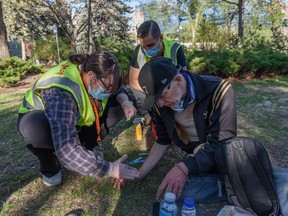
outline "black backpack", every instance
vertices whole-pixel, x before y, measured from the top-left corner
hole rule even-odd
[[[244,137],[237,137],[221,141],[221,143],[215,154],[218,167],[221,175],[225,184],[225,187],[228,198],[228,202],[240,207],[260,216],[266,216],[279,215],[279,201],[277,196],[274,177],[270,160],[265,148],[258,142],[252,139]]]

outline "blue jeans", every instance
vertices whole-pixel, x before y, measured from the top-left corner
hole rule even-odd
[[[276,188],[278,196],[280,203],[281,216],[288,216],[288,169],[286,168],[282,168],[275,165],[272,166],[273,170],[273,173],[275,177],[276,184]]]
[[[198,176],[194,176],[190,178],[189,179],[186,183],[186,185],[183,191],[179,201],[183,202],[184,197],[190,196],[194,199],[196,203],[212,203],[224,201],[227,201],[227,197],[223,183],[220,178],[220,174],[216,174],[212,173],[214,174],[205,174]]]
[[[227,201],[227,196],[224,187],[223,183],[220,178],[220,175],[216,174],[206,174],[199,177],[192,177],[187,181],[186,186],[179,200],[182,204],[184,197],[188,196],[193,197],[196,203],[211,203],[223,201]],[[277,192],[280,204],[281,216],[288,216],[288,169],[279,167],[275,165],[272,165],[273,169],[273,173],[275,177],[276,187]]]

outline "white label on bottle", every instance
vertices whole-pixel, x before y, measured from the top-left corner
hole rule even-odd
[[[168,212],[163,209],[160,209],[159,216],[172,216],[172,212]]]
[[[194,210],[190,211],[192,210],[182,210],[182,216],[196,216],[196,212]]]

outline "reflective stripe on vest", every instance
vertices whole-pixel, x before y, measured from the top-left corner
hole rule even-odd
[[[164,57],[169,58],[170,58],[175,65],[177,65],[177,54],[178,50],[181,46],[181,45],[173,41],[170,41],[166,39],[163,39],[164,47],[165,47],[164,52]],[[137,58],[138,65],[140,70],[146,62],[150,60],[150,58],[146,56],[142,50],[142,49],[141,45],[140,45]]]
[[[44,109],[40,93],[40,90],[55,87],[65,90],[71,93],[75,100],[78,106],[77,125],[83,126],[84,125],[92,125],[95,121],[95,117],[92,106],[90,102],[88,94],[85,88],[81,78],[80,73],[77,66],[67,61],[61,63],[57,66],[49,70],[44,74],[40,78],[31,89],[26,92],[25,97],[22,104],[19,109],[19,113],[26,113],[35,110],[42,110]],[[104,102],[106,106],[107,100]]]

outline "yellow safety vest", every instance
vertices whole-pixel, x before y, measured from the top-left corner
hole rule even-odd
[[[164,55],[163,56],[167,58],[170,58],[175,65],[177,65],[177,54],[178,50],[181,46],[181,45],[173,41],[170,41],[166,39],[163,39],[163,42],[165,47],[164,51]],[[139,67],[139,69],[141,69],[145,63],[151,59],[152,58],[147,57],[143,52],[141,48],[139,48],[138,57],[137,55],[137,60]]]
[[[40,77],[31,89],[26,92],[24,97],[23,102],[19,108],[18,113],[23,114],[35,110],[44,110],[44,105],[40,93],[41,90],[50,88],[55,87],[68,91],[72,94],[77,104],[78,108],[77,125],[82,126],[88,126],[92,125],[95,120],[95,116],[88,94],[86,90],[83,82],[81,78],[81,74],[79,70],[76,65],[67,61],[65,61],[50,69]],[[108,99],[102,101],[102,109],[98,116],[102,115],[108,100]]]

